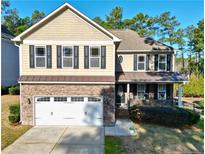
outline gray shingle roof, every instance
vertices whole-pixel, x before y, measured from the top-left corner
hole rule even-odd
[[[117,49],[117,51],[122,51],[122,50],[126,52],[137,50],[135,51],[143,50],[141,51],[145,50],[156,51],[154,50],[161,51],[173,51],[173,48],[151,38],[145,37],[141,37],[134,31],[127,29],[125,30],[110,30],[110,32],[114,34],[116,36],[122,40]]]
[[[120,73],[116,73],[116,81],[119,82],[173,82],[173,83],[177,82],[181,82],[188,81],[187,77],[179,73],[175,72],[122,72]]]

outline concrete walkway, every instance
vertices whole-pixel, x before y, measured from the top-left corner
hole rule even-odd
[[[117,119],[116,122],[115,126],[109,127],[105,127],[105,135],[110,136],[133,136],[137,135],[137,132],[134,126],[134,124],[131,120],[127,119]]]
[[[104,152],[104,129],[99,127],[52,127],[44,126],[38,127],[37,126],[32,128],[12,144],[6,148],[1,152],[4,154],[58,154],[68,154],[72,153],[72,154],[76,153],[81,154],[103,154]]]

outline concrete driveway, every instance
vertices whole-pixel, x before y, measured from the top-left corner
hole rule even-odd
[[[69,153],[76,154],[82,154],[80,153],[87,154],[103,154],[104,152],[104,128],[100,127],[64,127],[58,126],[60,127],[48,126],[37,126],[32,128],[28,131],[11,145],[6,148],[1,152],[4,154],[49,154],[71,154]]]

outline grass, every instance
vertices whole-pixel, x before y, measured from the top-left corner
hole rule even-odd
[[[33,126],[25,125],[20,125],[14,126],[10,125],[9,121],[8,120],[9,110],[9,106],[13,104],[18,104],[19,102],[19,96],[17,95],[5,95],[1,96],[1,106],[2,110],[1,123],[2,124],[1,127],[1,149],[3,149],[12,143],[23,134]]]
[[[106,136],[105,139],[105,153],[108,154],[116,154],[114,153],[118,154],[122,154],[123,152],[122,140],[119,138],[118,137]]]
[[[202,119],[196,127],[180,129],[160,126],[156,125],[148,124],[135,124],[138,133],[137,136],[131,137],[106,137],[105,142],[105,152],[106,154],[111,152],[112,153],[120,153],[116,147],[120,147],[124,154],[125,153],[133,153],[137,154],[146,153],[196,153],[202,153],[204,152],[203,141],[203,136],[204,136],[202,127],[201,128],[203,121]]]

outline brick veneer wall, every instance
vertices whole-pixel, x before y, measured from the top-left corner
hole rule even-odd
[[[22,84],[21,87],[21,95],[22,119],[22,123],[25,124],[33,125],[33,96],[52,96],[50,95],[59,96],[68,96],[75,95],[75,96],[79,95],[86,96],[86,95],[91,96],[103,96],[103,100],[104,120],[104,125],[113,125],[115,121],[115,92],[114,85],[89,85],[91,84],[83,85],[76,84],[74,85],[66,84],[62,85],[58,84]],[[30,98],[30,102],[29,104],[29,100]]]

